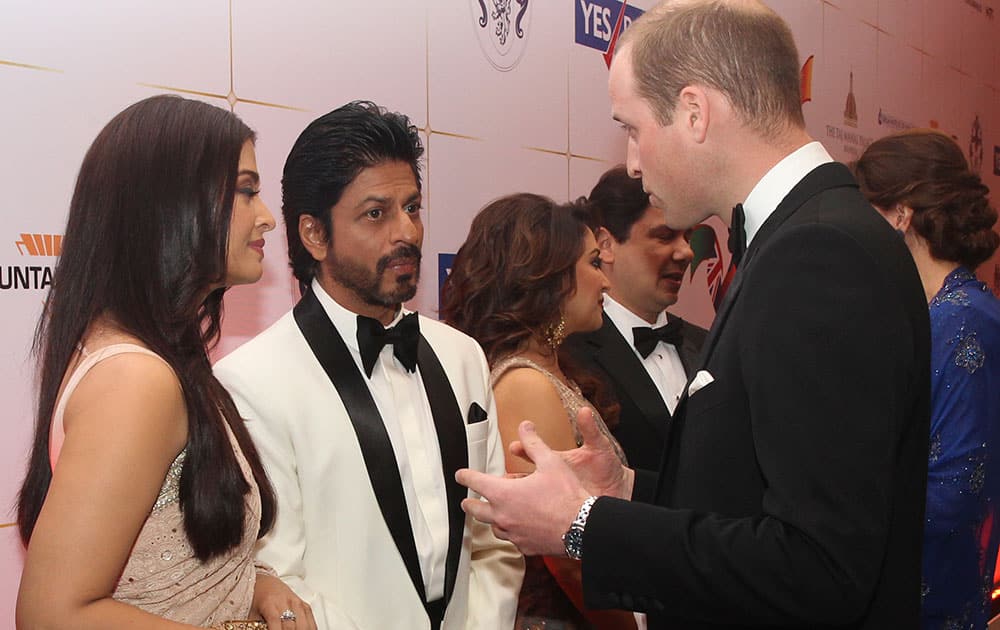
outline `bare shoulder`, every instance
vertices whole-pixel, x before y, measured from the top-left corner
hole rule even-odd
[[[503,373],[495,383],[493,388],[496,398],[509,396],[513,398],[522,397],[533,399],[552,397],[558,400],[558,392],[549,377],[540,371],[530,367],[513,367]]]
[[[70,396],[65,407],[64,423],[67,434],[87,426],[87,430],[113,431],[145,441],[159,435],[161,442],[165,437],[169,450],[179,450],[187,440],[187,417],[185,401],[179,379],[171,367],[158,356],[137,352],[123,352],[103,359],[89,369]]]
[[[518,423],[522,420],[529,419],[533,420],[540,431],[544,432],[543,427],[549,425],[560,428],[569,426],[564,405],[555,386],[546,375],[530,367],[518,367],[505,372],[494,387],[495,398],[502,425],[508,422]]]
[[[93,366],[81,380],[70,402],[95,396],[101,397],[145,400],[165,403],[181,401],[183,397],[180,382],[173,369],[161,357],[139,352],[124,352],[103,359]]]
[[[576,446],[574,433],[565,408],[554,384],[545,374],[531,367],[517,367],[504,372],[494,386],[494,390],[498,416],[498,424],[503,444],[508,445],[519,438],[518,427],[524,420],[532,420],[537,433],[547,445],[557,450],[566,450]],[[506,463],[508,472],[529,472],[534,468],[530,463],[515,457],[508,457]]]

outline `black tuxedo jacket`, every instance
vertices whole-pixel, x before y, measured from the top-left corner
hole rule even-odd
[[[818,166],[794,187],[754,238],[706,340],[702,366],[715,380],[682,400],[673,421],[660,475],[638,475],[632,502],[603,497],[596,502],[585,530],[582,566],[586,601],[592,607],[629,608],[649,612],[650,628],[780,627],[911,628],[919,627],[921,547],[929,432],[929,328],[927,303],[913,262],[901,239],[860,195],[852,176],[842,164]]]
[[[635,468],[655,470],[660,464],[671,417],[667,407],[654,383],[630,344],[605,313],[602,327],[595,332],[572,335],[567,341],[566,348],[580,365],[591,373],[603,379],[613,390],[621,407],[620,419],[612,432],[624,450],[630,465]],[[691,377],[707,333],[703,328],[684,322],[681,330],[682,344],[677,349],[686,374]],[[668,320],[676,319],[668,313]]]

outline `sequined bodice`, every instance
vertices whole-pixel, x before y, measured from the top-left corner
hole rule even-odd
[[[245,521],[242,539],[237,547],[204,562],[197,558],[187,538],[179,502],[179,483],[188,449],[182,450],[170,465],[157,498],[137,537],[113,595],[114,599],[174,621],[208,627],[226,620],[246,618],[250,610],[256,577],[253,554],[260,521],[260,496],[252,472],[227,424],[227,434],[242,471],[251,488],[246,497]],[[49,448],[54,467],[62,441],[65,403],[87,371],[102,360],[126,352],[136,352],[159,357],[145,348],[131,344],[117,344],[86,354],[69,380],[53,415],[53,442]]]
[[[495,385],[504,373],[513,368],[527,367],[540,372],[545,375],[555,388],[566,411],[568,420],[574,432],[574,438],[578,447],[584,442],[576,421],[576,416],[579,410],[585,406],[592,408],[596,424],[601,431],[609,438],[618,457],[625,463],[626,457],[616,439],[612,436],[599,412],[583,395],[578,385],[571,380],[568,385],[551,372],[533,361],[523,356],[514,355],[505,358],[498,362],[491,370],[491,385]]]

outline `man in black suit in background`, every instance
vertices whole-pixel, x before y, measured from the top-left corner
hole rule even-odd
[[[929,322],[919,277],[903,243],[860,194],[850,173],[807,135],[800,103],[798,54],[788,25],[762,3],[749,0],[672,0],[634,22],[620,42],[610,70],[609,89],[614,117],[628,130],[628,166],[675,229],[684,230],[714,214],[732,227],[739,267],[706,340],[702,361],[675,413],[660,475],[643,475],[614,462],[607,442],[581,412],[582,448],[552,453],[526,421],[512,450],[537,464],[534,474],[506,480],[463,469],[457,477],[489,502],[466,500],[462,507],[528,553],[581,557],[585,600],[590,607],[625,607],[648,613],[649,628],[793,627],[914,628],[919,626],[921,545],[929,427]]]
[[[570,336],[565,348],[592,373],[603,379],[613,390],[621,407],[620,417],[612,430],[633,468],[655,470],[659,465],[671,417],[690,374],[694,368],[707,331],[665,311],[676,302],[683,277],[693,258],[688,231],[672,229],[666,225],[663,211],[650,205],[649,198],[640,181],[629,176],[624,166],[618,166],[604,173],[589,196],[599,226],[597,239],[610,289],[605,297],[603,324],[598,331]]]

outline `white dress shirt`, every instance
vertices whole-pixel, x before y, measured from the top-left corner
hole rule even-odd
[[[443,597],[447,550],[449,542],[449,527],[446,490],[436,429],[419,368],[410,374],[394,356],[392,345],[388,344],[381,350],[369,381],[370,390],[390,439],[399,471],[428,602]],[[311,286],[320,303],[342,337],[359,369],[364,376],[357,336],[357,315],[341,306],[314,280]],[[409,311],[401,310],[387,328],[394,326]]]
[[[747,237],[746,242],[748,246],[763,224],[793,187],[810,172],[819,166],[834,161],[821,143],[814,141],[804,145],[785,157],[769,170],[751,191],[743,205],[745,220],[744,228]]]
[[[673,414],[687,380],[677,347],[660,341],[648,356],[644,358],[635,348],[633,327],[660,327],[667,324],[667,316],[665,310],[658,315],[656,323],[652,325],[617,302],[607,293],[604,297],[604,309],[609,318],[627,342],[646,370],[660,394],[670,413]]]

